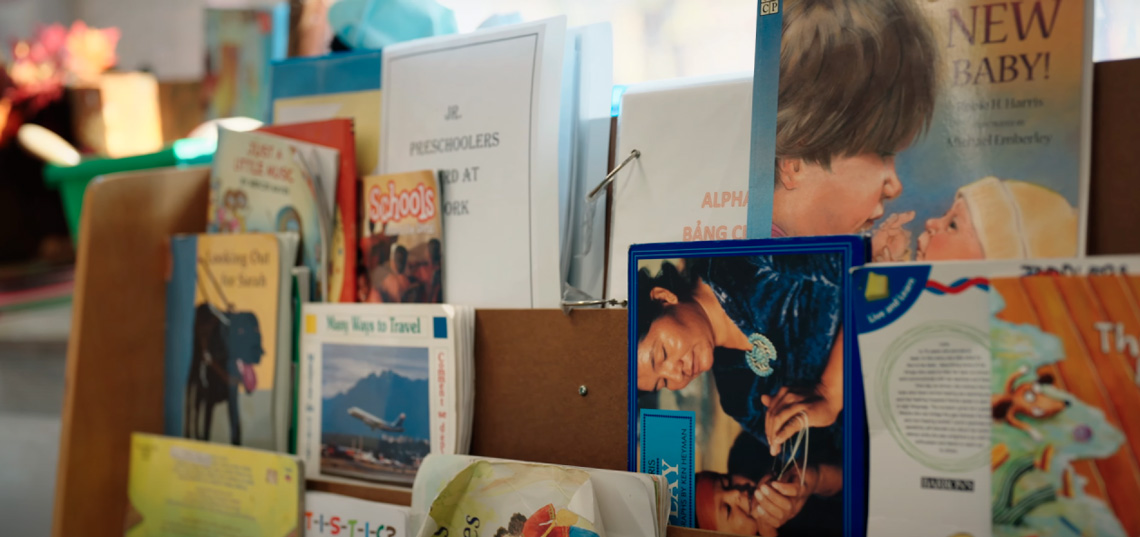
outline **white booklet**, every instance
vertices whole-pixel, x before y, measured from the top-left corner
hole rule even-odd
[[[333,535],[379,537],[406,537],[411,534],[408,527],[409,507],[364,500],[337,494],[315,491],[307,491],[304,496],[305,506],[304,533],[306,537]]]
[[[384,174],[429,169],[438,171],[443,194],[444,236],[448,237],[444,257],[453,261],[445,279],[444,295],[449,301],[480,307],[558,307],[560,300],[558,169],[560,102],[566,27],[564,16],[542,21],[400,43],[384,49],[380,173]]]
[[[306,463],[307,476],[329,475],[410,484],[423,458],[430,453],[466,453],[470,440],[471,404],[460,405],[472,397],[473,385],[472,350],[474,317],[472,308],[442,305],[326,304],[303,304],[299,395],[298,454]]]
[[[619,162],[636,149],[641,155],[620,171],[613,184],[610,256],[606,297],[624,300],[627,294],[629,248],[632,244],[746,238],[751,121],[752,77],[748,74],[652,82],[629,87],[622,100],[615,160]]]
[[[1039,274],[1134,274],[1140,271],[1140,257],[1091,257],[1076,259],[873,265],[855,269],[854,304],[869,430],[869,499],[867,535],[890,537],[944,537],[948,535],[990,536],[993,523],[991,508],[999,491],[991,489],[992,466],[998,451],[991,451],[993,414],[991,391],[991,278]]]

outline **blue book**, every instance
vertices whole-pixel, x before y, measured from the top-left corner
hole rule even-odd
[[[209,97],[207,113],[209,118],[220,118],[240,116],[249,117],[265,122],[269,120],[269,108],[270,62],[287,57],[289,32],[289,6],[286,1],[273,5],[247,9],[206,9],[206,71],[205,84]]]
[[[866,256],[866,240],[855,236],[822,237],[634,245],[630,250],[629,280],[630,470],[666,475],[672,498],[671,524],[743,535],[767,534],[773,531],[815,535],[861,535],[865,529],[866,431],[862,386],[852,309],[850,268],[862,265]]]
[[[295,233],[210,234],[174,236],[171,241],[170,274],[167,283],[165,368],[164,431],[166,435],[280,451],[287,451],[292,392],[291,375],[292,329],[291,275],[299,239]]]

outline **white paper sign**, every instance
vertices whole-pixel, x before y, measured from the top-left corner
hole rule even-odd
[[[752,83],[751,75],[733,75],[648,83],[632,87],[623,95],[616,159],[619,163],[635,149],[642,154],[619,172],[613,187],[612,235],[606,298],[626,299],[628,278],[628,250],[632,244],[746,238],[748,179],[750,150]]]
[[[431,169],[439,172],[444,204],[444,300],[479,307],[558,307],[560,296],[559,251],[558,159],[560,87],[565,34],[564,17],[461,35],[417,40],[385,48],[382,73],[384,82],[380,160],[381,174]]]

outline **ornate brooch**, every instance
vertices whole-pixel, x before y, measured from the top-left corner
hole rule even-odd
[[[764,335],[758,333],[754,333],[749,336],[749,341],[752,345],[752,349],[746,352],[746,360],[750,368],[760,377],[767,377],[771,375],[773,371],[771,366],[771,362],[777,359],[777,352],[771,341]]]

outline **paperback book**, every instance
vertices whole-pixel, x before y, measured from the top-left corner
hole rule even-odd
[[[1041,395],[1060,386],[1059,376],[1042,370],[1048,357],[1059,360],[1057,341],[1047,336],[1013,337],[1034,330],[1028,327],[1012,329],[1009,323],[1067,311],[1066,305],[1042,300],[1031,304],[1017,289],[1022,286],[1052,286],[1066,278],[1087,280],[1082,292],[1096,292],[1112,309],[1096,306],[1082,311],[1090,317],[1072,322],[1087,333],[1111,313],[1130,323],[1124,310],[1135,295],[1129,284],[1140,269],[1140,259],[1133,256],[1025,261],[959,262],[868,266],[855,270],[855,315],[866,393],[870,456],[868,535],[911,537],[1019,535],[1023,532],[1063,533],[1055,518],[1042,527],[1034,521],[1060,507],[1049,502],[1008,504],[1009,495],[1037,494],[1042,476],[1032,477],[1033,471],[1011,479],[1007,471],[1025,461],[1005,462],[1050,451],[1045,464],[1059,480],[1066,462],[1094,453],[1108,453],[1107,413],[1095,420],[1082,408],[1082,423],[1099,428],[1098,435],[1076,443],[1092,451],[1073,451],[1071,438],[1048,449],[1032,433],[1048,422],[1071,397],[1063,394]],[[1105,384],[1097,377],[1084,377],[1095,392],[1100,385],[1116,392],[1128,376],[1118,369],[1112,383]],[[1077,355],[1092,351],[1098,342],[1090,341],[1086,351],[1068,344],[1064,360],[1078,368]],[[1013,345],[1042,354],[1034,364],[1013,356]],[[1028,517],[1009,517],[1011,505],[1027,513],[1041,506],[1042,510]],[[991,302],[995,300],[1003,305],[997,315],[1008,323],[991,319]],[[1093,534],[1107,534],[1087,528],[1082,514],[1069,520]],[[1085,498],[1056,496],[1059,502],[1088,503]],[[1014,277],[1013,283],[998,284],[1006,277]],[[1044,342],[1054,346],[1037,348]]]
[[[304,537],[313,537],[331,535],[339,535],[369,537],[409,537],[408,521],[409,507],[370,501],[337,494],[309,490],[305,494]]]
[[[287,53],[289,24],[289,6],[287,1],[268,6],[244,9],[206,9],[206,69],[205,86],[208,99],[207,118],[222,118],[242,116],[264,121],[269,118],[270,61],[284,59]]]
[[[335,195],[325,197],[326,209],[331,218],[331,235],[329,247],[328,274],[328,302],[354,302],[356,295],[357,256],[354,247],[357,235],[358,183],[356,148],[352,119],[329,119],[327,120],[280,124],[263,127],[261,131],[331,148],[338,150],[340,161],[335,180],[322,185],[326,191],[334,191]]]
[[[441,206],[442,200],[434,172],[423,171],[364,177],[360,250],[363,266],[357,277],[358,302],[397,303],[443,303],[444,278]]]
[[[504,537],[554,535],[584,537],[665,537],[672,490],[663,476],[619,471],[570,467],[460,455],[432,455],[425,460],[412,491],[411,523],[420,530],[417,535],[426,536],[480,529]]]
[[[295,233],[179,235],[171,238],[169,276],[166,295],[166,321],[164,431],[168,435],[286,452],[292,405],[292,272],[298,241]]]
[[[1083,256],[1088,200],[1092,79],[1091,46],[1092,0],[991,1],[987,0],[893,0],[869,2],[861,0],[767,0],[759,2],[754,89],[748,232],[750,237],[865,233],[872,236],[872,261],[1016,259]]]
[[[300,259],[309,269],[313,280],[312,299],[323,302],[328,295],[330,246],[331,242],[331,212],[340,165],[339,152],[335,149],[262,132],[239,132],[220,129],[218,147],[211,172],[207,230],[212,233],[268,232],[289,231],[300,233]]]
[[[255,449],[234,447],[150,434],[131,433],[127,493],[129,502],[124,524],[124,536],[141,537],[179,535],[191,537],[281,535],[300,535],[302,530],[304,479],[301,461],[293,456]]]
[[[866,245],[860,237],[842,236],[776,240],[701,242],[636,245],[630,249],[629,280],[630,469],[665,475],[677,498],[670,515],[670,524],[742,535],[796,533],[815,535],[859,535],[863,532],[865,511],[864,421],[862,387],[850,305],[850,268],[863,264]]]
[[[307,464],[308,476],[330,475],[407,484],[411,484],[421,463],[429,453],[465,453],[470,441],[472,374],[473,310],[464,307],[444,305],[307,304],[303,306],[303,320],[298,451]]]

